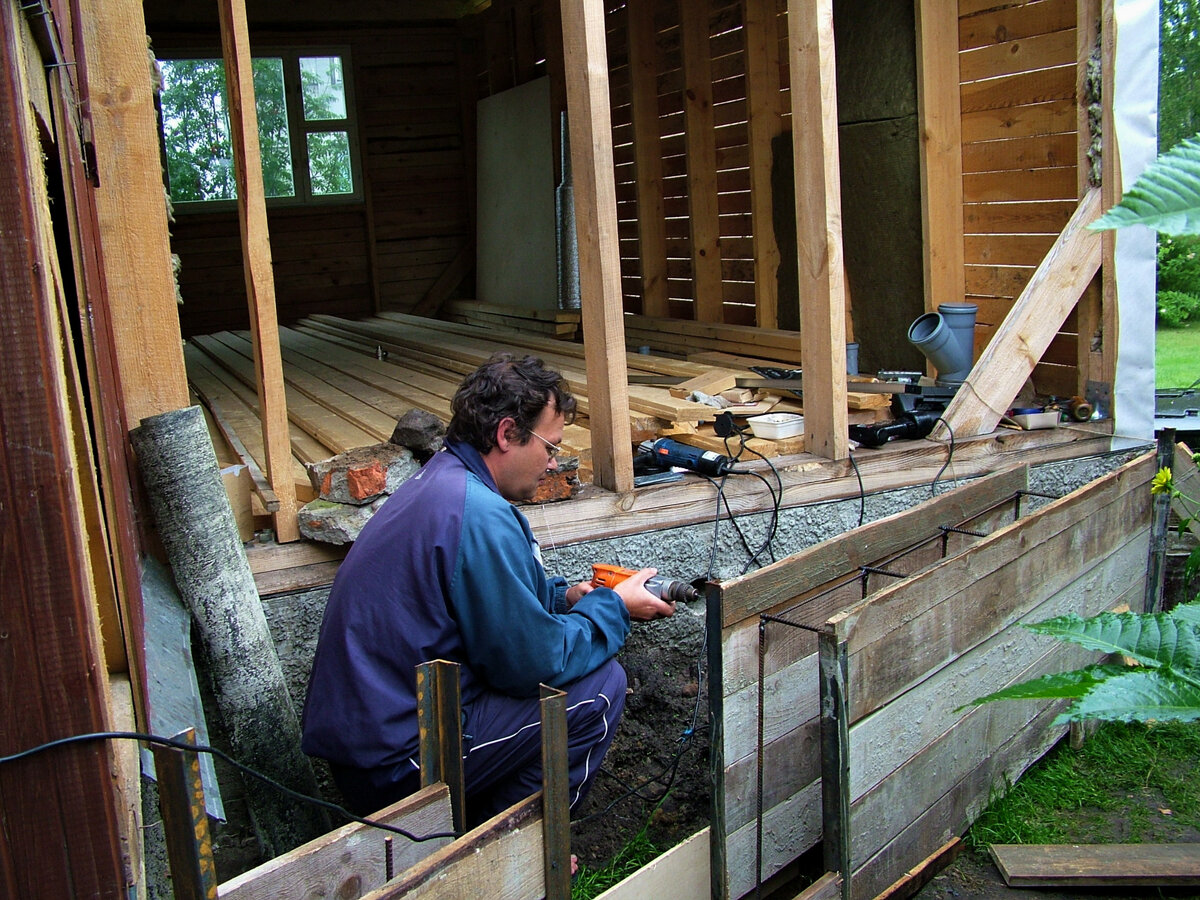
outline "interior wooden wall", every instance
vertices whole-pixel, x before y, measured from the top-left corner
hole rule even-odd
[[[411,312],[453,263],[472,239],[470,185],[473,154],[465,148],[459,76],[458,31],[452,23],[279,34],[251,21],[251,47],[287,44],[348,47],[352,65],[365,196],[361,202],[299,207],[269,205],[268,213],[279,322],[288,324],[314,312],[363,317],[380,308]],[[172,228],[172,250],[180,256],[181,321],[184,337],[247,326],[248,320],[237,220],[234,210],[210,213],[179,210]],[[152,9],[147,10],[150,39],[158,53],[177,47],[220,49],[217,30],[173,32],[156,27]]]
[[[976,350],[986,345],[1075,208],[1080,195],[1077,165],[1077,5],[1075,0],[1035,0],[998,4],[992,0],[959,0],[959,32],[962,123],[963,218],[967,300],[979,304]],[[1076,392],[1076,313],[1072,313],[1032,374],[1040,393],[1069,396]]]

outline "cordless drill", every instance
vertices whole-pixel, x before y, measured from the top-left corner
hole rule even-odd
[[[689,583],[656,575],[644,582],[647,591],[663,600],[671,603],[696,601],[700,599],[700,593]],[[593,574],[591,584],[595,587],[605,587],[612,588],[637,572],[636,570],[608,564],[592,564]]]

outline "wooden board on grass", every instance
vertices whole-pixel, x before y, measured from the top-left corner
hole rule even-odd
[[[1177,886],[1200,885],[1200,842],[1162,844],[989,845],[989,853],[1009,887],[1078,887]]]

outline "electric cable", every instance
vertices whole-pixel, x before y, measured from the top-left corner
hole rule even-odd
[[[859,490],[860,509],[859,513],[858,528],[864,524],[865,516],[865,488],[863,480],[855,459],[852,453],[847,453],[857,479]]]
[[[151,744],[198,753],[206,753],[221,759],[238,770],[268,785],[289,797],[339,814],[354,822],[397,834],[413,842],[422,842],[444,838],[456,839],[459,835],[453,832],[440,832],[417,836],[397,826],[372,820],[352,813],[338,804],[298,792],[242,763],[220,749],[208,745],[194,744],[150,733],[118,731],[107,731],[79,734],[50,741],[10,755],[0,757],[0,765],[24,759],[56,747],[99,740],[136,740]]]
[[[949,445],[947,458],[945,462],[934,478],[930,486],[930,497],[936,496],[935,490],[938,482],[943,474],[949,466],[952,460],[955,447],[955,439],[953,429],[945,419],[939,416],[936,421],[942,423],[947,429],[949,433]]]

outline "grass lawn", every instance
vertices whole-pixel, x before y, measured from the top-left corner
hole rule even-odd
[[[1178,840],[1194,840],[1200,825],[1200,780],[1194,776],[1200,752],[1200,727],[1195,723],[1168,722],[1157,725],[1106,723],[1076,751],[1062,742],[989,806],[968,831],[967,844],[983,853],[989,843],[1168,843]]]
[[[1200,378],[1200,324],[1190,323],[1180,328],[1158,328],[1156,332],[1156,388],[1187,388]]]

